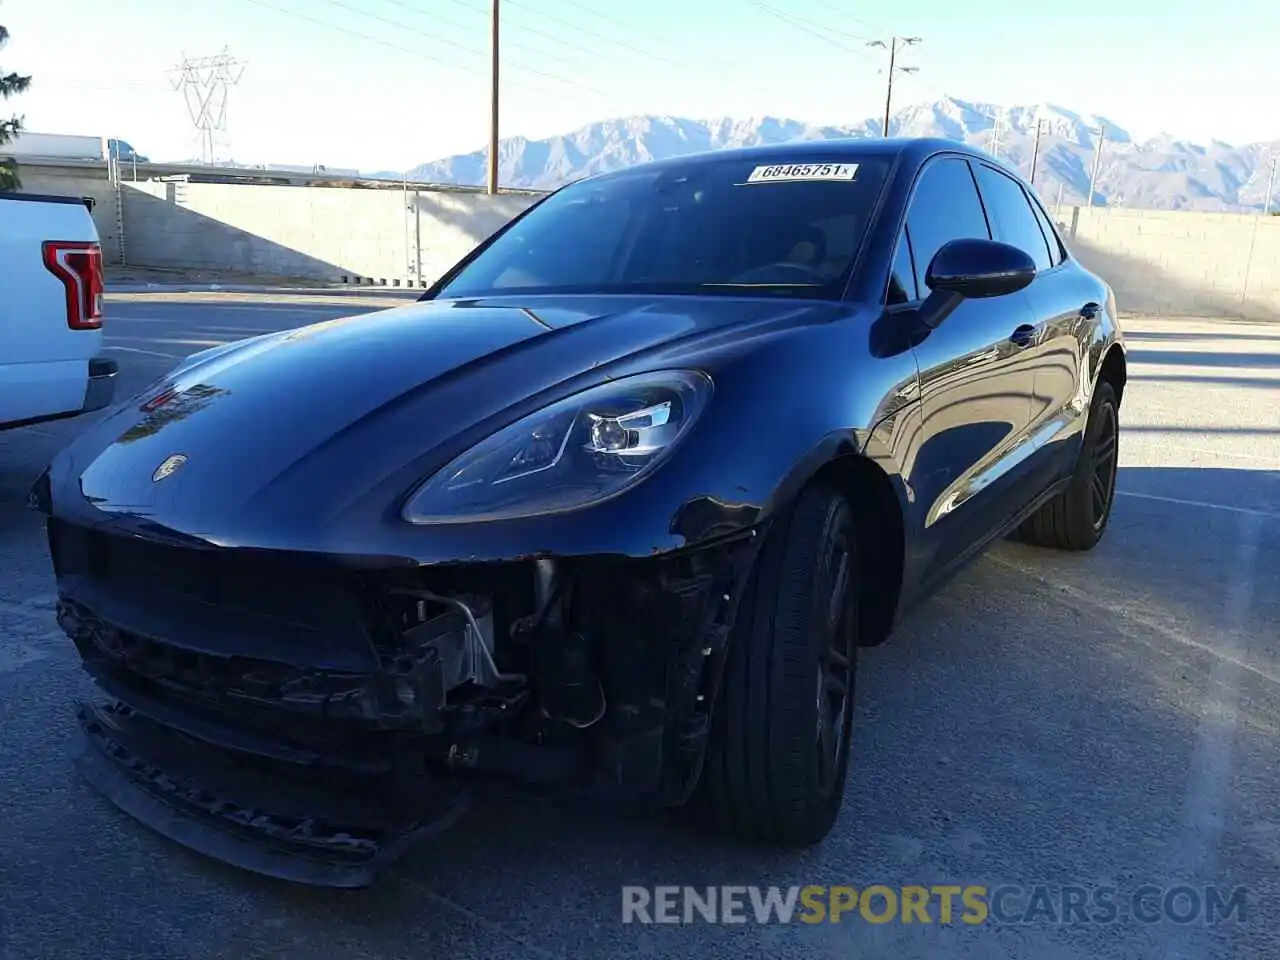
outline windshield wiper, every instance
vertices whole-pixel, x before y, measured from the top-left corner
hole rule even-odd
[[[787,289],[800,288],[810,289],[815,288],[825,288],[826,284],[813,282],[809,283],[765,282],[754,283],[750,282],[707,282],[699,285],[703,287],[717,287],[750,288],[754,289],[765,288]]]

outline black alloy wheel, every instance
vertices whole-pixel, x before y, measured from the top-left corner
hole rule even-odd
[[[1120,436],[1118,400],[1113,385],[1102,379],[1096,387],[1081,445],[1069,487],[1042,506],[1019,526],[1015,537],[1033,545],[1076,551],[1091,550],[1102,538],[1110,520],[1117,486]]]
[[[735,622],[700,785],[715,821],[726,832],[746,840],[799,848],[818,842],[830,832],[841,807],[849,760],[857,655],[858,567],[853,511],[841,492],[819,483],[803,491],[793,507],[774,521],[759,554]]]

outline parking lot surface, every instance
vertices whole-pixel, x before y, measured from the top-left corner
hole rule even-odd
[[[852,765],[842,817],[827,842],[802,854],[752,849],[698,833],[682,820],[583,797],[485,803],[448,836],[414,852],[379,887],[347,894],[288,887],[209,862],[148,832],[81,783],[68,759],[74,733],[73,700],[92,690],[52,617],[53,587],[38,516],[23,507],[30,480],[85,421],[71,420],[0,435],[0,956],[116,958],[321,957],[852,958],[1198,958],[1280,956],[1280,410],[1280,325],[1130,318],[1130,384],[1122,410],[1120,493],[1108,535],[1094,553],[1072,556],[1001,542],[904,623],[890,643],[862,657]],[[623,924],[621,886],[692,885],[1017,886],[997,921],[942,923],[935,905],[929,921],[872,923],[852,911],[839,923]],[[386,305],[356,297],[137,294],[110,299],[108,347],[121,364],[121,393],[138,391],[185,355],[212,344]],[[1245,911],[1216,924],[1126,916],[1135,890],[1179,886],[1248,889]],[[1062,887],[1115,888],[1119,914],[1112,923],[1063,914]],[[1047,887],[1045,910],[1026,910],[1035,885]]]

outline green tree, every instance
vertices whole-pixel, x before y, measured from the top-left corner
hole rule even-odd
[[[27,89],[31,81],[31,76],[21,76],[13,72],[7,73],[0,67],[0,100],[6,100],[21,93]],[[0,190],[13,189],[20,185],[15,162],[9,159],[0,161]],[[15,116],[8,120],[0,118],[0,148],[15,138],[22,128],[22,117]],[[9,36],[7,29],[0,25],[0,48],[4,48]]]

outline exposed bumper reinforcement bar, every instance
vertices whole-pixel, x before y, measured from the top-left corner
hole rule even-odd
[[[438,789],[414,790],[412,801],[392,790],[386,780],[352,781],[351,789],[336,790],[330,774],[323,783],[307,784],[302,771],[254,762],[184,736],[154,723],[124,704],[81,704],[79,716],[83,739],[76,764],[88,781],[121,809],[164,836],[205,855],[250,871],[296,883],[335,888],[364,888],[412,845],[440,834],[460,820],[467,810],[466,795],[451,785],[439,784]]]

